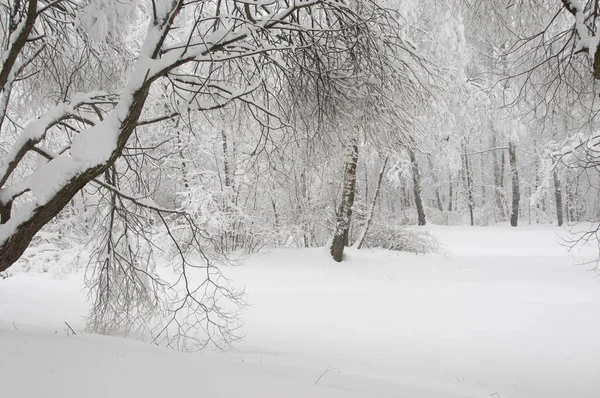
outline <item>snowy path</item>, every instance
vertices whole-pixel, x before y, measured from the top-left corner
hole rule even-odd
[[[325,250],[279,250],[251,256],[244,264],[225,271],[235,282],[245,286],[251,306],[246,316],[246,339],[228,354],[182,355],[123,339],[81,335],[65,338],[65,320],[77,330],[82,329],[86,305],[79,287],[79,275],[54,280],[47,274],[22,274],[0,282],[0,334],[0,376],[0,391],[15,391],[8,396],[34,397],[36,385],[26,385],[26,378],[40,374],[56,388],[50,396],[80,397],[77,388],[85,388],[85,372],[102,373],[101,369],[119,367],[107,372],[107,380],[114,379],[113,387],[98,388],[97,396],[115,395],[114,386],[137,386],[134,396],[159,397],[198,388],[211,396],[292,397],[392,397],[425,398],[487,397],[516,398],[596,398],[600,387],[600,280],[556,242],[556,227],[513,228],[432,227],[432,231],[447,247],[449,254],[422,256],[376,251],[349,251],[348,261],[340,265],[328,260]],[[174,390],[139,385],[162,376],[178,378]],[[49,368],[78,379],[70,394],[62,390],[61,378],[46,375]],[[30,330],[25,324],[38,325],[59,333],[50,335]],[[589,249],[577,255],[591,256]],[[316,386],[315,381],[328,369]]]

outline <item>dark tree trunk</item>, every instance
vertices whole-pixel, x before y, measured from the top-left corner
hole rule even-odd
[[[559,178],[558,171],[555,166],[555,168],[553,171],[553,177],[555,190],[555,194],[556,210],[558,225],[559,227],[563,225],[563,207],[562,192],[561,183]]]
[[[332,256],[335,261],[339,262],[343,261],[343,252],[345,247],[348,246],[349,232],[356,189],[356,174],[358,159],[358,147],[356,139],[352,139],[347,149],[348,150],[347,159],[345,166],[342,193],[342,197],[337,214],[336,228],[330,250]]]
[[[470,220],[470,225],[474,227],[474,210],[473,187],[471,172],[467,149],[467,145],[465,143],[463,146],[463,161],[465,177],[466,188],[467,198]]]
[[[453,182],[450,175],[450,179],[448,189],[448,210],[449,212],[453,211]]]
[[[573,186],[574,180],[567,178],[566,185],[566,204],[567,222],[576,222],[575,211],[575,206],[574,199]]]
[[[421,226],[426,224],[426,219],[421,193],[421,178],[418,163],[414,151],[409,147],[408,152],[411,163],[411,167],[413,180],[413,190],[415,205],[417,210],[418,218],[418,225]]]
[[[274,217],[274,228],[276,233],[275,244],[277,248],[279,245],[279,228],[280,224],[279,221],[279,217],[275,200],[271,196],[271,203],[273,211]]]
[[[511,226],[516,227],[518,224],[519,213],[520,191],[519,176],[517,167],[516,148],[515,144],[513,142],[509,142],[509,162],[511,171],[512,183],[512,205],[510,222]]]
[[[12,206],[13,201],[9,201],[9,202],[3,205],[0,202],[0,225],[5,223],[9,220],[11,216]]]

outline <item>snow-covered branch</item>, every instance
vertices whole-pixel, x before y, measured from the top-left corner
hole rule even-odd
[[[251,18],[238,9],[235,0],[229,5],[239,13],[233,18],[224,13],[217,15],[219,22],[215,28],[214,19],[191,19],[182,10],[187,6],[193,7],[193,2],[188,4],[182,0],[154,0],[152,10],[152,17],[128,82],[121,92],[114,108],[99,121],[76,134],[69,149],[43,164],[23,179],[5,187],[12,172],[27,152],[34,149],[49,128],[72,115],[79,104],[95,101],[93,97],[87,97],[57,106],[27,126],[0,170],[0,212],[2,216],[0,227],[0,272],[17,260],[38,230],[56,215],[78,191],[105,171],[120,157],[130,137],[137,127],[153,82],[178,68],[184,68],[195,63],[206,64],[211,72],[218,64],[241,63],[231,69],[232,79],[199,79],[195,89],[192,79],[185,81],[199,94],[206,90],[205,95],[212,98],[211,104],[192,96],[197,109],[203,110],[219,108],[236,99],[254,103],[247,96],[262,85],[261,65],[250,61],[244,64],[240,61],[246,58],[254,60],[262,54],[280,51],[293,51],[295,45],[311,43],[311,36],[322,33],[331,37],[339,31],[339,20],[348,18],[350,29],[355,25],[356,17],[353,11],[342,2],[331,0],[319,0],[269,1],[252,11]],[[177,30],[189,29],[188,39],[180,44],[167,45],[176,17],[181,23]],[[24,192],[30,192],[32,197],[12,210],[12,200]],[[322,26],[331,23],[333,30],[317,28],[316,22]],[[307,12],[300,16],[299,11],[315,7],[314,13]],[[326,16],[327,11],[337,16],[332,20]],[[243,69],[249,66],[255,70],[247,72]],[[321,15],[323,20],[316,20],[316,15]],[[299,39],[294,37],[303,33]]]
[[[76,95],[70,103],[62,103],[49,110],[36,120],[29,123],[14,144],[6,158],[0,166],[0,205],[7,202],[6,196],[10,197],[12,195],[6,193],[4,187],[10,176],[20,162],[29,151],[45,137],[47,131],[53,126],[66,119],[73,118],[89,123],[87,120],[75,114],[76,109],[82,105],[87,104],[93,104],[97,101],[105,102],[106,93],[96,92],[89,93]]]
[[[590,8],[586,14],[586,9],[580,0],[561,0],[564,8],[574,17],[575,21],[574,28],[576,35],[574,53],[584,52],[588,54],[593,61],[593,73],[595,78],[600,79],[600,56],[597,55],[600,44],[600,35],[596,24],[598,15],[595,14],[599,11],[595,8]]]

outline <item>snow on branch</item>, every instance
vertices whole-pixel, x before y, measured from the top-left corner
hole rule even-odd
[[[292,51],[321,35],[343,35],[344,27],[327,19],[330,11],[353,26],[356,22],[356,15],[349,6],[340,1],[330,0],[305,0],[256,2],[250,18],[231,0],[231,10],[237,10],[237,15],[216,12],[212,17],[200,14],[181,12],[185,7],[204,2],[186,2],[182,0],[154,0],[148,28],[127,84],[123,88],[113,109],[99,122],[84,129],[73,138],[70,148],[39,167],[31,174],[9,187],[4,187],[15,167],[27,152],[34,149],[49,128],[73,114],[78,104],[93,103],[94,95],[76,99],[67,104],[61,104],[49,111],[27,127],[0,170],[0,271],[7,269],[20,257],[38,231],[56,215],[78,192],[113,165],[121,155],[129,139],[137,127],[153,82],[180,67],[189,66],[187,73],[193,76],[204,63],[211,71],[223,65],[231,76],[201,79],[195,87],[196,92],[206,96],[212,96],[213,103],[200,103],[199,109],[213,109],[235,99],[252,102],[248,95],[259,87],[255,82],[265,83],[260,64],[254,63],[260,54],[283,50]],[[13,197],[29,191],[32,197],[22,201],[12,215],[10,207]],[[312,10],[301,14],[296,11],[315,6]],[[244,70],[245,66],[254,68],[250,74]],[[249,58],[245,64],[235,57]],[[304,32],[302,39],[295,40],[300,32]],[[172,40],[180,44],[167,45]],[[227,69],[235,61],[237,66]],[[377,7],[374,1],[368,3]]]
[[[13,145],[11,150],[0,167],[0,203],[7,201],[5,192],[2,188],[6,183],[11,174],[26,154],[38,143],[44,138],[48,129],[62,121],[71,117],[80,120],[85,120],[75,114],[75,110],[82,105],[87,104],[102,103],[106,102],[107,94],[102,92],[91,92],[83,94],[83,93],[75,95],[71,102],[66,103],[62,103],[49,110],[36,120],[29,123],[25,128]]]
[[[575,24],[574,28],[577,35],[574,52],[587,52],[591,58],[595,59],[596,54],[598,47],[600,44],[600,36],[597,31],[595,24],[595,17],[592,21],[592,26],[590,26],[586,23],[589,19],[585,13],[585,9],[579,0],[561,0],[565,9],[575,17]]]

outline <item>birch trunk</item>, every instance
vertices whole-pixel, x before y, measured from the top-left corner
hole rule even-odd
[[[336,227],[330,250],[332,256],[335,261],[339,262],[343,261],[343,252],[345,247],[348,246],[349,232],[356,189],[356,174],[358,159],[358,146],[356,138],[351,140],[347,148],[347,160],[345,165],[343,185],[341,202],[339,206],[337,214]]]

